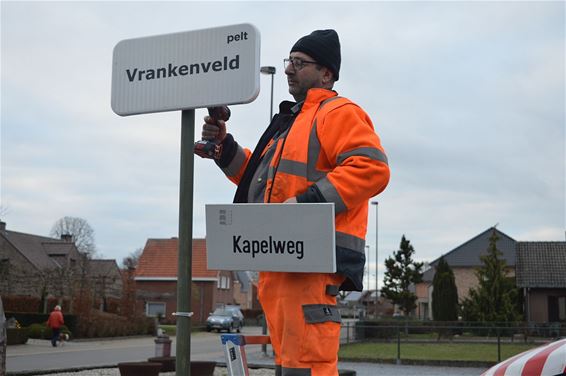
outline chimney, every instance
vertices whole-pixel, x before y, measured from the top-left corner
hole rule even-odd
[[[70,234],[62,234],[61,236],[61,240],[67,242],[72,242],[72,235]]]
[[[0,220],[0,233],[4,234],[6,231],[6,223]]]

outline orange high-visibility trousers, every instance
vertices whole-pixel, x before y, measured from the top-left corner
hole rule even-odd
[[[275,354],[275,363],[281,371],[281,376],[338,376],[337,364],[340,335],[340,315],[336,307],[336,296],[338,292],[338,288],[345,278],[338,274],[314,273],[260,272],[258,291],[260,302],[265,313],[271,341]]]

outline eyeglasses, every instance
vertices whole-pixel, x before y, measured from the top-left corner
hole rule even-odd
[[[317,62],[313,61],[307,61],[300,58],[295,57],[291,57],[289,58],[285,58],[284,61],[284,67],[286,70],[289,65],[292,65],[294,70],[299,71],[304,68],[305,64],[318,64]]]

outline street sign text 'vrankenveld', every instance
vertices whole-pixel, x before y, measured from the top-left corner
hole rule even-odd
[[[240,24],[214,28],[124,40],[114,47],[113,60],[111,105],[114,112],[121,116],[147,113],[191,109],[252,102],[259,93],[260,55],[260,38],[258,30],[251,24]]]

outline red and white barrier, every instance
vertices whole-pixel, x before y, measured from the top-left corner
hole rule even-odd
[[[566,339],[562,339],[543,346],[532,349],[514,356],[492,367],[481,376],[566,376]]]

